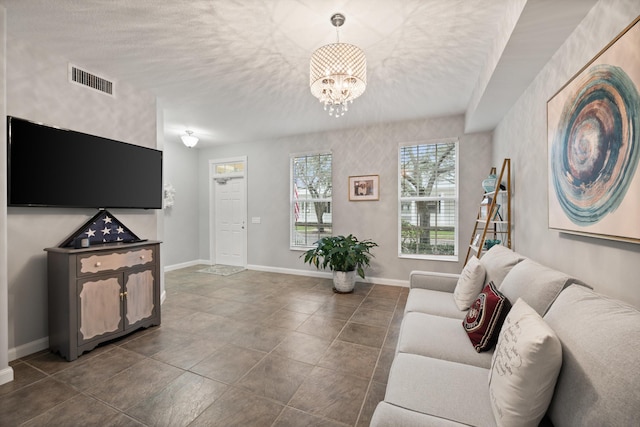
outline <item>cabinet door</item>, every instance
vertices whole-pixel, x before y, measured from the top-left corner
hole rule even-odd
[[[122,274],[110,276],[106,276],[78,281],[78,341],[79,345],[101,335],[118,331],[123,329],[122,306]]]
[[[125,303],[125,329],[133,326],[137,323],[152,316],[155,308],[154,303],[154,279],[152,270],[148,269],[135,272],[125,273],[125,290],[126,294]]]

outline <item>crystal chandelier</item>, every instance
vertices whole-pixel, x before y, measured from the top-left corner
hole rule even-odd
[[[311,93],[323,103],[325,111],[329,111],[329,116],[342,117],[348,109],[348,104],[361,95],[366,90],[366,58],[362,50],[356,46],[344,43],[340,43],[338,31],[345,21],[344,15],[337,13],[331,17],[331,22],[336,29],[337,43],[326,45],[319,48],[313,53],[310,63],[310,85]]]

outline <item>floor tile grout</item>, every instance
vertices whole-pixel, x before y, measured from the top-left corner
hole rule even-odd
[[[379,369],[387,369],[383,364],[383,358],[398,313],[400,309],[404,290],[397,291],[390,286],[362,283],[356,286],[365,286],[360,295],[357,290],[353,299],[347,295],[342,305],[338,300],[339,294],[329,294],[324,284],[328,284],[327,279],[309,278],[273,273],[251,273],[241,276],[245,271],[234,276],[224,276],[226,280],[211,279],[215,284],[208,285],[204,279],[193,276],[194,272],[184,269],[166,274],[166,289],[168,297],[162,310],[168,312],[173,311],[174,318],[170,313],[162,326],[135,333],[120,340],[106,344],[114,347],[99,353],[86,353],[78,361],[60,369],[59,360],[46,352],[21,358],[17,363],[22,364],[43,376],[5,394],[0,394],[0,403],[14,395],[19,391],[45,380],[49,378],[70,388],[75,394],[40,413],[33,413],[27,421],[47,413],[51,414],[54,409],[64,409],[70,400],[79,395],[92,399],[117,412],[114,417],[125,416],[144,424],[145,421],[127,413],[132,409],[156,398],[161,398],[166,389],[186,373],[193,374],[213,384],[218,383],[225,388],[201,411],[188,424],[198,425],[216,404],[227,395],[233,396],[234,390],[241,390],[246,393],[280,408],[270,425],[274,427],[291,420],[285,417],[297,416],[308,417],[322,420],[330,425],[341,426],[358,426],[372,414],[366,413],[370,395],[374,390],[375,379]],[[261,307],[266,315],[259,320],[256,327],[261,327],[273,334],[275,345],[266,344],[270,350],[266,351],[244,346],[248,341],[241,345],[234,344],[235,338],[222,340],[221,345],[204,357],[196,360],[185,359],[190,365],[183,367],[181,359],[171,359],[168,354],[163,355],[164,361],[153,357],[171,349],[176,335],[179,331],[172,328],[172,324],[179,325],[179,321],[197,313],[210,314],[240,328],[236,332],[225,331],[221,333],[240,333],[243,324],[251,325],[232,312],[219,311],[223,315],[215,314],[216,307],[210,307],[208,311],[202,311],[189,306],[192,297],[181,299],[180,295],[192,295],[196,300],[210,297],[192,292],[211,292],[206,290],[207,285],[221,291],[220,296],[224,295],[224,288],[230,291],[230,299],[223,298],[218,304],[226,306],[226,301],[255,306],[264,299],[273,297],[274,305]],[[158,365],[177,370],[176,377],[168,381],[160,388],[122,409],[97,395],[89,393],[95,386],[78,388],[74,384],[71,370],[92,362],[97,364],[117,348],[143,357],[132,365],[146,361],[156,361]],[[366,381],[362,400],[359,403],[353,424],[347,424],[337,419],[327,417],[326,413],[315,411],[308,412],[292,405],[302,388],[312,379],[311,374],[318,368]],[[270,356],[290,360],[295,365],[309,365],[309,370],[292,383],[293,387],[289,389],[290,395],[286,402],[256,392],[250,387],[246,387],[252,383],[240,384],[245,380],[259,367],[266,363]],[[232,381],[228,382],[223,381],[216,375],[212,377],[195,372],[192,369],[215,356],[220,350],[229,345],[254,353],[264,353],[259,359]],[[315,363],[297,359],[295,355],[283,347],[284,352],[280,353],[275,352],[287,338],[297,333],[306,336],[313,341],[324,342],[323,336],[310,333],[306,330],[297,331],[315,316],[315,320],[324,317],[329,324],[340,325],[339,330],[334,330],[323,351],[318,357],[313,359]],[[356,371],[352,374],[345,374],[344,370],[334,370],[321,365],[324,357],[329,355],[332,348],[339,342],[346,344],[350,352],[362,348],[374,349],[378,353],[370,373],[366,378]],[[354,339],[355,342],[343,340],[353,339],[354,335],[345,335],[343,339],[339,339],[349,331],[350,325],[369,327],[369,331],[384,330],[384,334],[378,346],[375,341]],[[277,313],[284,310],[306,315],[306,319],[299,324],[293,323],[293,327],[282,327],[278,323],[271,325],[265,322]],[[311,308],[315,303],[319,306],[309,313],[304,313],[288,310],[286,301],[301,296],[306,296]],[[379,314],[367,323],[366,315],[377,312],[391,313],[386,327],[381,325],[380,319],[385,317]],[[348,318],[344,319],[339,315],[334,317],[336,306],[348,307]],[[376,308],[385,307],[387,303],[381,304],[379,300],[390,300],[389,296],[393,296],[394,304],[391,311]],[[131,367],[112,372],[106,381],[112,381]],[[251,299],[251,294],[264,287],[266,292],[260,297]],[[375,301],[375,307],[364,307],[366,301]],[[68,372],[67,381],[62,381],[62,377],[56,375]],[[325,306],[328,310],[326,316],[318,312]],[[215,331],[210,339],[217,339],[219,331]],[[168,342],[155,343],[154,339],[162,340],[162,336]],[[282,325],[292,325],[283,317]],[[352,333],[362,332],[362,329],[351,329]],[[195,337],[199,336],[195,329],[191,334]],[[184,289],[180,291],[180,283],[183,283]],[[282,336],[279,332],[275,330],[282,330]],[[264,344],[255,343],[259,347]],[[376,345],[370,346],[364,342]]]

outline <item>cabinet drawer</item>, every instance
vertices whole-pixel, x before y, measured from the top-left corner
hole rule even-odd
[[[78,257],[77,274],[78,277],[107,271],[113,271],[119,269],[145,265],[154,263],[155,259],[154,248],[151,247],[147,248],[136,248],[138,249],[122,252],[111,252],[111,253]]]

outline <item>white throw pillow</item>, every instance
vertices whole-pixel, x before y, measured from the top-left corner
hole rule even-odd
[[[485,269],[476,256],[472,256],[468,261],[461,273],[453,294],[454,300],[460,310],[468,310],[477,298],[484,286],[485,274]]]
[[[510,311],[501,329],[493,357],[489,377],[489,389],[492,408],[498,426],[537,426],[546,412],[553,396],[555,386],[562,362],[562,351],[561,344],[555,333],[545,322],[540,315],[521,299],[518,299]]]

